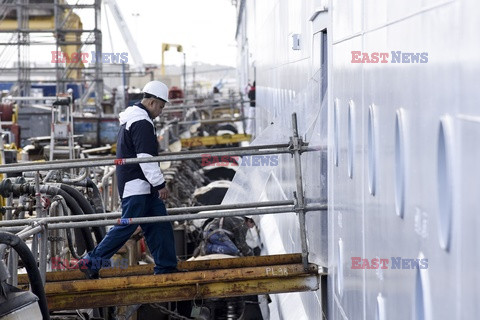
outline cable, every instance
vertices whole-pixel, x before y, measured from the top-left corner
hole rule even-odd
[[[70,228],[66,228],[67,241],[70,252],[74,258],[78,260],[82,259],[82,258],[77,252],[74,246],[72,237],[71,230]],[[59,195],[53,197],[52,201],[59,201],[59,202],[62,207],[63,215],[68,215],[69,209],[63,197]]]
[[[48,194],[52,196],[61,195],[65,200],[71,212],[75,215],[80,215],[85,214],[81,208],[72,196],[71,196],[66,192],[59,188],[49,185],[40,185],[40,192]],[[93,250],[95,246],[93,240],[90,228],[86,227],[87,228],[81,228],[79,233],[75,229],[76,239],[77,242],[83,238],[87,251]]]
[[[96,212],[95,211],[91,205],[85,197],[76,189],[68,185],[64,184],[60,184],[60,189],[64,191],[74,198],[84,213],[85,214],[93,214]],[[100,243],[105,235],[105,228],[101,227],[92,227],[97,243]]]

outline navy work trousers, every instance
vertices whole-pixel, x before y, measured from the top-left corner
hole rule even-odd
[[[154,223],[141,224],[147,244],[153,256],[155,263],[154,273],[157,274],[175,272],[177,263],[173,230],[171,222],[158,222]],[[87,266],[93,270],[98,270],[121,248],[134,232],[138,226],[137,224],[123,224],[121,225],[116,225],[109,231],[105,237],[95,249],[88,253],[84,259],[87,260]],[[158,192],[153,195],[135,195],[122,199],[122,219],[144,217],[163,216],[167,215],[166,209],[162,200],[158,198]]]

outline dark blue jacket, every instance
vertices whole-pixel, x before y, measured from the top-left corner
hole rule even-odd
[[[153,122],[146,108],[140,103],[133,106],[129,107],[119,115],[120,121],[120,129],[118,134],[116,156],[117,159],[131,158],[138,158],[158,156],[158,143]],[[118,189],[121,199],[134,195],[138,195],[156,193],[165,186],[165,181],[163,175],[157,162],[123,165],[117,165]]]

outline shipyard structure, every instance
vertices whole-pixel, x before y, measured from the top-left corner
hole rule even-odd
[[[423,1],[311,0],[293,1],[225,0],[232,13],[232,41],[236,42],[236,67],[188,63],[189,52],[187,44],[163,42],[156,63],[145,63],[139,48],[140,44],[122,1],[108,0],[0,0],[0,214],[0,319],[224,319],[301,320],[473,319],[479,316],[480,281],[473,271],[480,256],[474,251],[479,223],[476,195],[480,189],[480,152],[475,146],[480,134],[479,92],[476,88],[480,66],[477,13],[480,7],[476,0]],[[119,30],[126,52],[106,52],[111,27]],[[181,66],[168,65],[172,53],[183,58]],[[48,52],[48,63],[35,58]],[[216,9],[205,0],[205,12]],[[167,3],[154,4],[167,13]]]

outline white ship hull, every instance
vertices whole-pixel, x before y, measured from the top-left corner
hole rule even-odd
[[[299,112],[300,128],[311,144],[324,145],[328,139],[328,159],[322,159],[322,152],[310,154],[303,158],[306,198],[312,201],[322,201],[322,192],[328,189],[328,237],[325,233],[327,221],[320,212],[308,213],[307,225],[311,262],[329,266],[328,310],[321,310],[321,292],[277,295],[271,305],[271,319],[319,319],[328,312],[328,319],[473,319],[480,313],[480,279],[474,270],[480,260],[476,249],[479,238],[480,150],[477,145],[480,134],[479,82],[480,78],[479,3],[473,0],[455,1],[383,1],[335,0],[328,3],[321,1],[247,1],[241,14],[238,36],[240,75],[244,86],[256,76],[257,90],[256,125],[258,142],[276,142],[289,137],[291,111]],[[300,239],[295,214],[263,218],[260,223],[266,253],[300,252]],[[292,171],[286,158],[266,175],[268,183],[252,191],[250,198],[292,198]],[[388,63],[352,63],[352,50],[367,53],[389,53]],[[397,52],[427,54],[428,63],[409,63],[405,60],[391,61]],[[353,259],[388,259],[387,268],[364,269],[365,261],[352,265]],[[328,90],[328,110],[322,110],[323,87]],[[418,269],[409,259],[420,259]],[[328,176],[321,170],[328,166]],[[328,256],[325,244],[328,238]],[[321,10],[327,4],[328,11]]]

